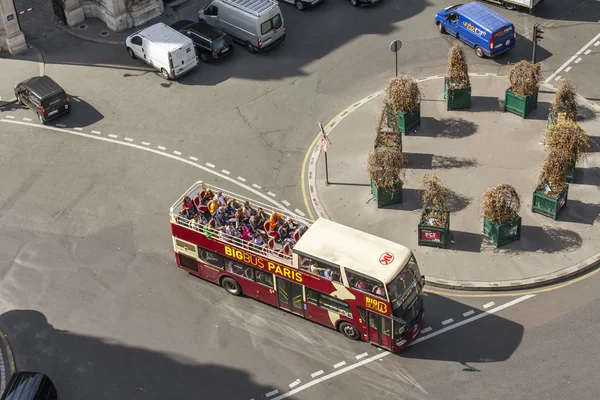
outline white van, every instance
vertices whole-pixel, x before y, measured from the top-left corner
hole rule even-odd
[[[147,28],[141,30],[127,37],[125,43],[129,53],[132,58],[139,58],[160,72],[165,79],[175,79],[199,65],[193,41],[189,38],[173,29],[163,23],[158,23]]]
[[[252,53],[264,51],[282,42],[286,36],[286,32],[283,17],[278,4],[271,0],[213,0],[208,6],[198,12],[200,20],[204,20],[210,25],[223,31],[231,36],[238,42],[242,44]]]

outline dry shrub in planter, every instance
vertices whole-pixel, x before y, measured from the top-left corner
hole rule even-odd
[[[448,60],[448,76],[449,80],[452,85],[452,88],[461,89],[465,89],[470,87],[470,81],[468,73],[468,63],[462,45],[458,43],[454,43],[450,48]]]
[[[379,147],[369,152],[367,163],[367,169],[370,177],[378,188],[385,190],[393,191],[398,183],[402,183],[404,175],[404,155],[399,147],[394,146],[392,147]]]
[[[521,200],[516,190],[513,186],[506,184],[500,184],[494,187],[489,188],[484,192],[482,202],[482,211],[487,220],[499,225],[503,225],[512,223],[518,218],[521,205]]]
[[[394,117],[392,113],[384,102],[379,118],[376,130],[375,147],[384,146],[384,147],[397,146],[401,146],[401,133],[397,124],[393,124],[388,125],[387,121],[393,121]]]
[[[510,89],[513,93],[524,96],[530,96],[535,94],[538,92],[539,86],[542,80],[541,69],[541,64],[534,64],[528,61],[524,60],[514,64],[508,64],[508,77],[510,84]]]
[[[448,207],[448,201],[450,192],[448,188],[439,178],[436,174],[432,173],[433,174],[425,174],[420,181],[420,186],[422,190],[421,201],[424,211],[421,223],[425,223],[436,226],[445,226],[447,217]]]
[[[565,120],[547,127],[545,134],[545,145],[552,151],[563,154],[569,163],[577,162],[591,147],[591,140],[584,130],[574,122],[570,120]]]
[[[550,113],[553,121],[557,121],[558,115],[563,114],[565,118],[572,121],[576,121],[578,116],[578,106],[576,93],[577,89],[575,82],[567,79],[568,80],[561,80],[558,90],[552,103],[550,109]]]
[[[569,161],[562,152],[550,151],[547,155],[541,167],[538,184],[536,191],[541,192],[553,197],[558,197],[567,186],[566,178]]]
[[[421,93],[416,80],[410,77],[402,75],[391,79],[386,91],[386,97],[385,104],[389,105],[394,113],[407,113],[414,109],[421,102]]]

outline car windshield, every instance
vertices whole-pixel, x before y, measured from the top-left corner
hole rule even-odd
[[[282,25],[282,21],[281,16],[282,15],[278,14],[277,15],[266,21],[261,24],[261,32],[263,35],[273,29],[279,29]]]
[[[418,275],[418,267],[412,256],[411,258],[399,275],[387,285],[388,294],[394,310],[398,308],[408,299],[405,299],[405,295],[409,289],[411,289]]]

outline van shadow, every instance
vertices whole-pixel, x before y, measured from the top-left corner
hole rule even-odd
[[[84,335],[56,328],[48,321],[45,315],[35,310],[12,310],[0,315],[0,325],[10,342],[18,370],[29,370],[43,372],[53,380],[61,399],[115,400],[128,399],[189,399],[193,398],[226,399],[257,397],[275,389],[254,382],[249,372],[225,366],[198,362],[183,355],[171,354],[128,346],[107,338]]]
[[[560,213],[557,219],[559,221],[569,222],[590,225],[597,221],[600,213],[600,205],[596,204],[585,203],[578,200],[567,199],[567,205]]]
[[[505,65],[509,63],[516,63],[522,60],[529,60],[532,58],[533,42],[528,38],[522,35],[517,32],[516,46],[508,51],[493,58],[496,63],[501,65]],[[536,62],[543,62],[554,55],[550,52],[543,47],[543,42],[538,43],[536,51]]]
[[[476,133],[478,129],[478,125],[470,121],[460,118],[453,117],[438,119],[431,117],[421,117],[421,125],[417,132],[409,134],[412,136],[417,136],[439,138],[447,138],[456,139],[470,136]]]
[[[103,114],[101,113],[94,107],[80,97],[69,94],[71,101],[71,105],[72,109],[70,113],[56,119],[55,123],[64,125],[68,128],[81,127],[85,127],[98,122],[104,118]]]
[[[501,362],[510,359],[521,343],[524,332],[524,326],[495,314],[487,314],[486,316],[464,326],[445,333],[439,338],[429,340],[426,345],[411,345],[396,356],[403,358],[446,361],[455,363],[465,372],[480,372],[468,363],[478,363]],[[445,297],[432,293],[424,293],[425,321],[424,326],[429,326],[429,320],[435,329],[440,326],[439,321],[445,319],[449,316],[460,316],[472,310],[476,312],[471,319],[484,312],[469,305],[458,302],[449,297]]]
[[[522,225],[520,239],[506,244],[494,251],[505,253],[511,253],[534,252],[544,253],[567,252],[579,249],[582,245],[582,237],[577,233],[566,229],[525,225]]]

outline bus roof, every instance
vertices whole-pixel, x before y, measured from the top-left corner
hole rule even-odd
[[[320,218],[305,232],[293,249],[294,253],[301,253],[307,256],[313,256],[324,261],[371,276],[387,284],[395,278],[408,261],[412,253],[410,249],[402,245],[393,242],[340,224],[324,218]],[[388,264],[379,261],[388,253],[394,257]]]

